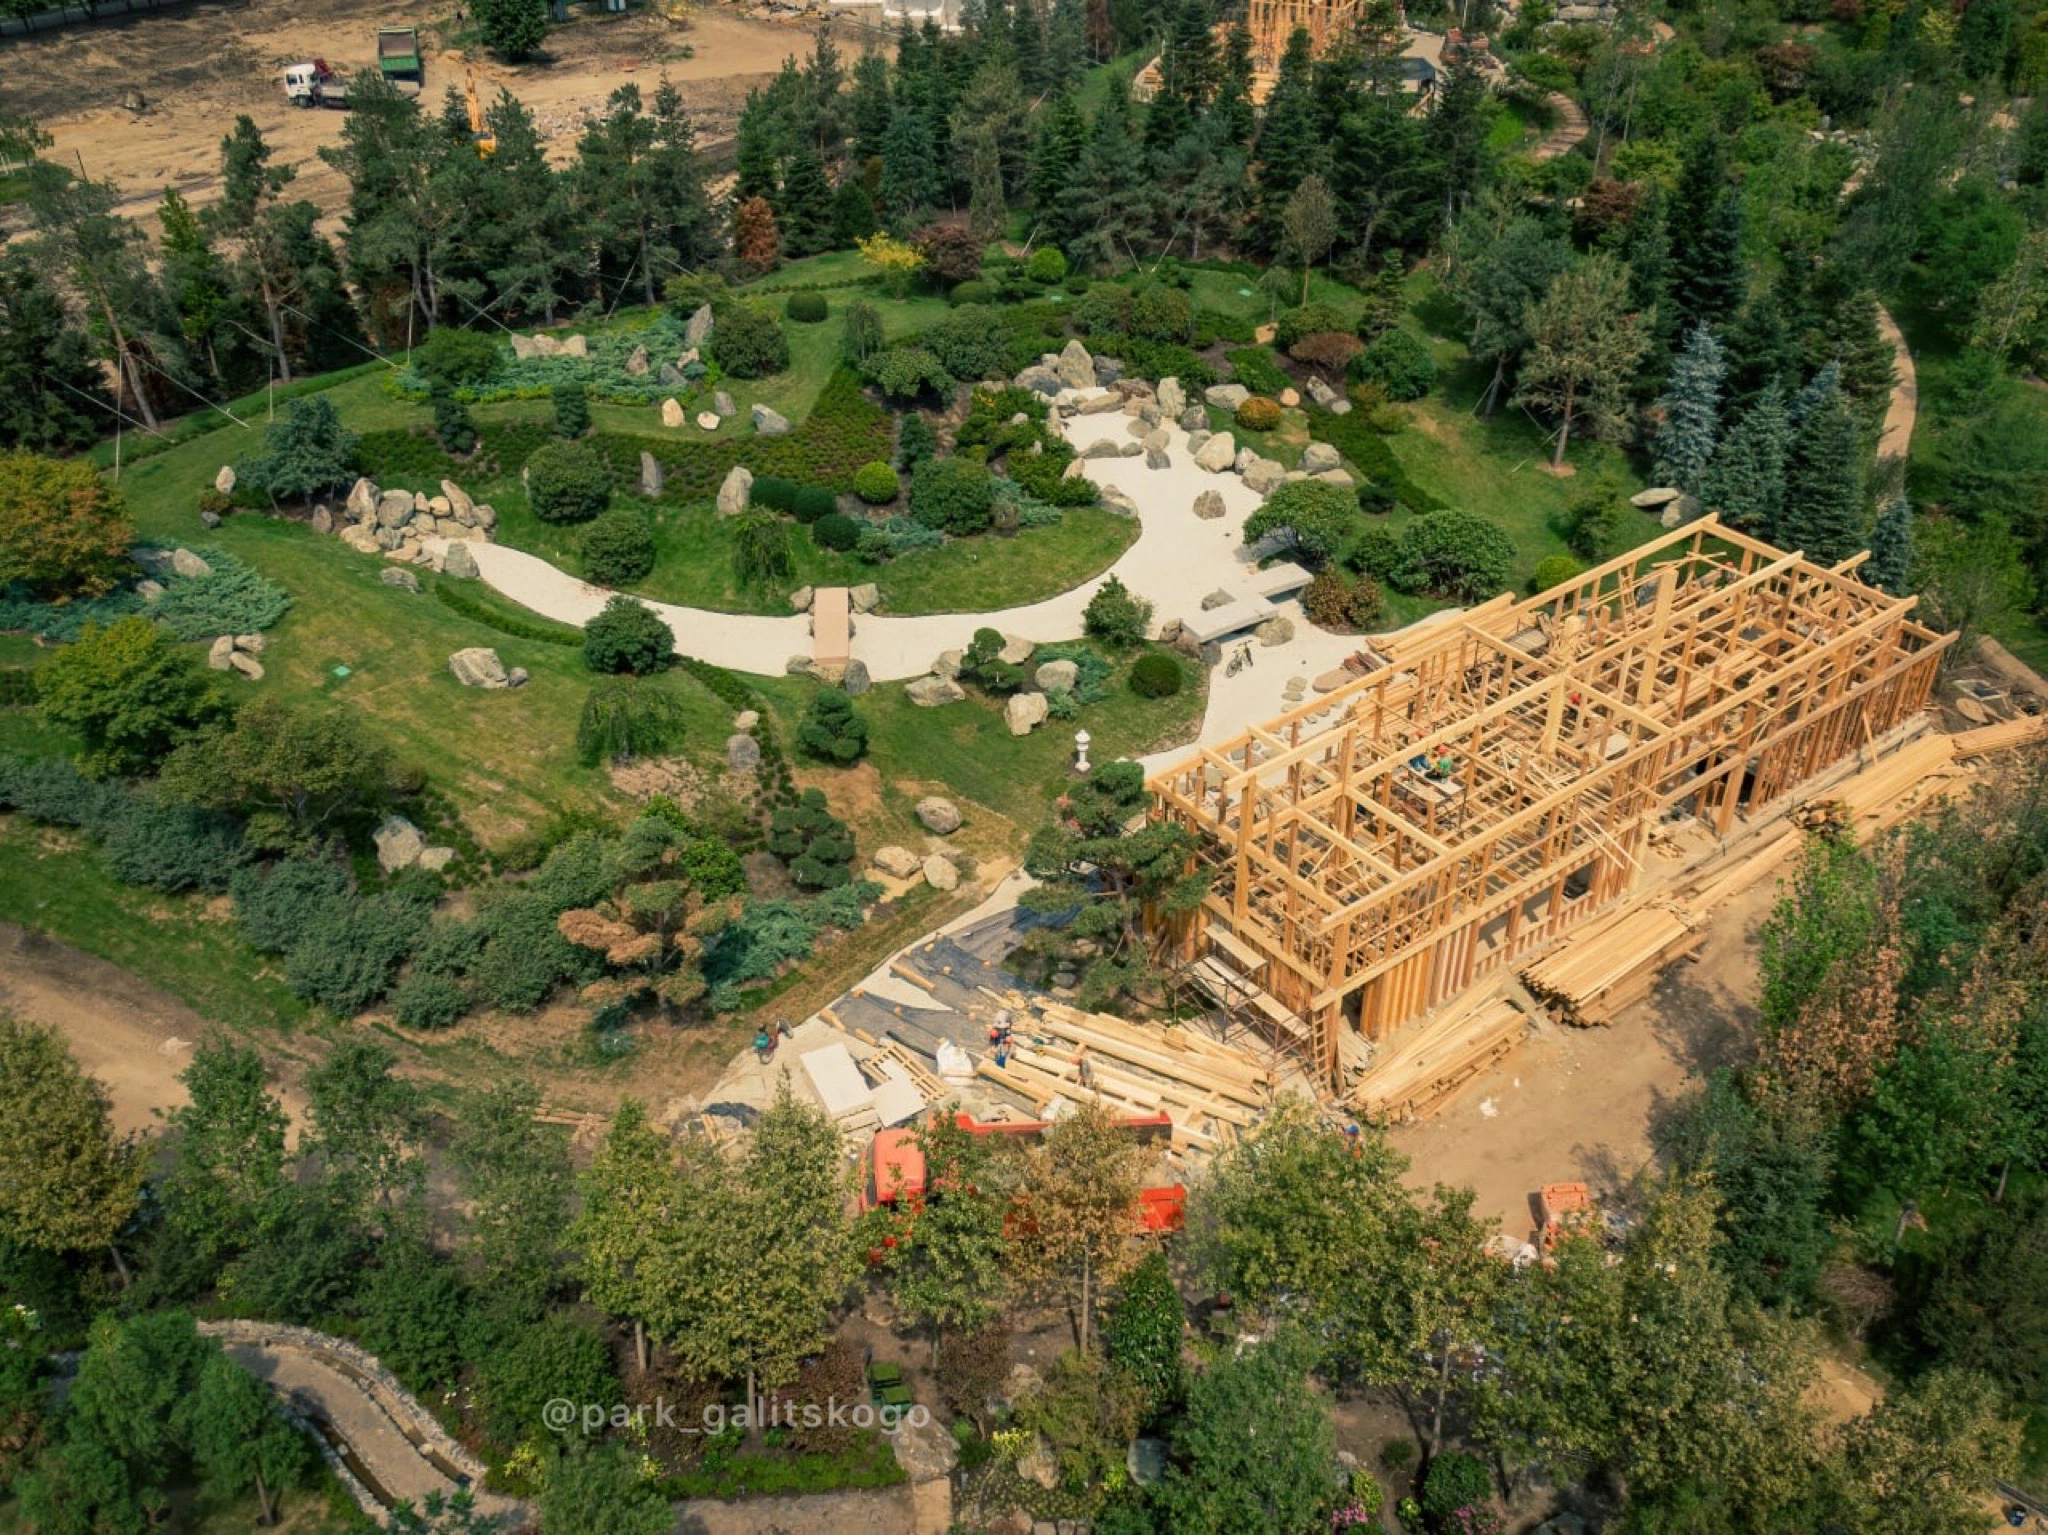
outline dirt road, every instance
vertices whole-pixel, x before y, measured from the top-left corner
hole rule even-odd
[[[219,144],[240,112],[254,117],[280,162],[298,170],[293,194],[316,202],[334,222],[346,198],[346,182],[317,158],[317,148],[339,141],[344,113],[296,108],[285,102],[278,79],[285,63],[317,57],[354,71],[373,66],[376,27],[400,22],[420,26],[426,62],[426,102],[433,108],[472,71],[486,101],[506,86],[535,112],[552,160],[567,161],[583,122],[601,111],[612,89],[631,81],[650,94],[664,74],[680,87],[705,145],[730,137],[748,91],[771,77],[787,55],[809,53],[811,36],[802,26],[758,22],[707,4],[681,25],[645,9],[618,16],[585,16],[550,31],[546,60],[514,67],[440,46],[438,19],[453,19],[453,4],[425,8],[392,0],[216,0],[176,12],[141,16],[0,46],[0,103],[39,119],[56,140],[50,153],[118,186],[128,213],[147,219],[169,185],[200,206],[216,197]],[[872,35],[839,23],[841,50],[855,55]],[[148,109],[138,116],[122,105],[130,91],[141,91]]]
[[[162,1129],[162,1114],[189,1101],[179,1078],[208,1025],[186,1005],[118,967],[14,924],[0,923],[0,1008],[23,1020],[57,1027],[82,1067],[107,1087],[116,1131],[150,1133]],[[303,1118],[304,1100],[296,1091],[279,1088],[271,1083],[295,1123]]]

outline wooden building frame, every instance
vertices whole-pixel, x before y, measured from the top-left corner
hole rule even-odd
[[[1313,58],[1322,58],[1336,42],[1351,34],[1361,9],[1361,0],[1248,0],[1247,25],[1251,37],[1255,100],[1262,103],[1269,93],[1287,43],[1297,28],[1309,31]]]
[[[1947,636],[1912,621],[1916,598],[1893,598],[1851,574],[1867,555],[1828,569],[1706,520],[1689,524],[1528,600],[1503,597],[1385,641],[1386,665],[1219,746],[1200,748],[1150,779],[1153,815],[1193,829],[1212,885],[1199,910],[1165,922],[1159,937],[1184,960],[1217,959],[1264,990],[1326,1085],[1340,1086],[1340,1031],[1347,1023],[1377,1041],[1609,905],[1635,884],[1649,827],[1681,805],[1725,838],[1739,812],[1759,809],[1925,708]]]

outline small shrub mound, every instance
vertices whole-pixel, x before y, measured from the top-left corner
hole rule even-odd
[[[1026,269],[1027,275],[1032,281],[1043,284],[1054,284],[1064,280],[1068,271],[1068,263],[1062,252],[1055,247],[1047,246],[1036,250],[1029,259]]]
[[[504,360],[499,344],[493,337],[478,332],[445,326],[436,329],[411,355],[412,366],[431,383],[450,388],[485,384],[498,373]]]
[[[995,295],[989,283],[978,280],[972,280],[957,285],[948,296],[950,303],[956,306],[967,305],[983,305],[989,303]]]
[[[811,528],[812,539],[820,548],[840,552],[851,552],[859,542],[862,525],[851,517],[835,511],[819,519]]]
[[[557,433],[563,438],[572,440],[583,436],[589,431],[591,423],[587,387],[581,382],[573,381],[555,384],[551,391]]]
[[[1540,592],[1569,581],[1581,574],[1582,567],[1577,560],[1565,555],[1553,555],[1540,560],[1535,567],[1530,584],[1531,591]]]
[[[591,523],[582,540],[585,578],[600,585],[615,586],[643,579],[653,568],[656,558],[656,547],[652,528],[645,513],[630,507],[608,511]]]
[[[678,699],[659,684],[610,677],[595,684],[586,697],[579,719],[576,738],[579,756],[586,766],[596,766],[602,761],[636,756],[657,755],[674,750],[683,741],[684,715]]]
[[[866,753],[868,743],[869,726],[846,693],[828,687],[815,695],[796,731],[799,749],[815,759],[848,765]]]
[[[396,989],[392,998],[398,1024],[403,1028],[419,1031],[435,1031],[452,1026],[468,1008],[468,999],[460,982],[446,976],[426,973],[414,973],[403,980]]]
[[[601,613],[589,622],[584,631],[584,654],[586,665],[594,672],[648,674],[666,667],[674,652],[673,634],[666,623],[651,609],[627,596],[613,596]]]
[[[585,522],[597,517],[609,503],[613,484],[608,466],[595,449],[584,443],[552,442],[536,450],[526,462],[527,492],[535,515],[547,522],[561,524]]]
[[[1153,609],[1150,603],[1132,594],[1116,575],[1112,573],[1091,597],[1084,611],[1084,633],[1113,648],[1126,649],[1142,643],[1150,626]]]
[[[1462,601],[1480,601],[1505,589],[1515,553],[1513,542],[1501,528],[1479,515],[1448,509],[1417,519],[1400,533],[1394,581],[1403,590],[1453,598]]]
[[[797,521],[806,525],[813,524],[837,511],[837,500],[831,491],[822,487],[806,486],[798,489],[793,499],[790,511]]]
[[[763,476],[755,478],[749,493],[750,505],[777,512],[788,513],[793,512],[800,487],[793,481],[779,477]]]
[[[823,322],[829,316],[829,304],[822,294],[811,292],[797,292],[790,295],[785,304],[785,312],[792,321],[804,324],[815,324]]]
[[[1141,697],[1156,699],[1173,696],[1181,690],[1184,682],[1184,669],[1175,657],[1164,652],[1155,651],[1142,656],[1133,666],[1130,677],[1130,688]]]
[[[1281,419],[1281,407],[1273,400],[1257,395],[1248,398],[1236,408],[1235,423],[1244,430],[1264,432],[1273,430],[1279,426]]]
[[[963,457],[944,459],[927,459],[919,463],[913,474],[910,501],[911,515],[922,525],[954,535],[967,535],[985,531],[990,523],[994,488],[986,465]]]
[[[1436,368],[1426,344],[1411,332],[1396,328],[1387,331],[1351,361],[1351,373],[1359,381],[1379,384],[1389,400],[1400,402],[1416,401],[1428,393],[1435,382]]]
[[[886,462],[876,460],[863,465],[856,473],[853,484],[854,492],[864,502],[870,505],[885,505],[895,500],[901,491],[900,478],[894,468]]]
[[[710,345],[717,360],[727,373],[740,378],[759,378],[783,371],[790,363],[789,343],[778,320],[770,313],[746,304],[737,304],[718,316]]]

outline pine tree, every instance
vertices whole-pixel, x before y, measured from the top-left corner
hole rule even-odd
[[[1647,345],[1637,316],[1627,308],[1628,273],[1610,256],[1598,253],[1558,273],[1541,300],[1530,307],[1527,322],[1530,344],[1521,369],[1514,401],[1548,410],[1560,419],[1552,466],[1561,468],[1572,432],[1581,427],[1595,434],[1617,432],[1625,418],[1626,395]]]
[[[1748,406],[1773,384],[1782,387],[1799,375],[1798,342],[1776,286],[1746,301],[1727,328],[1724,337],[1727,365],[1726,387],[1728,403]]]
[[[538,50],[547,33],[550,19],[548,0],[471,0],[483,43],[489,49],[515,61],[527,57]]]
[[[1879,511],[1871,532],[1869,544],[1871,556],[1862,569],[1864,580],[1895,596],[1903,596],[1909,591],[1913,558],[1913,515],[1910,501],[1902,489],[1886,497]]]
[[[1849,294],[1827,306],[1823,323],[1828,359],[1839,365],[1841,389],[1866,432],[1874,438],[1884,419],[1896,377],[1896,351],[1880,330],[1878,297],[1866,287]]]
[[[1702,492],[1717,442],[1721,388],[1725,370],[1723,348],[1706,326],[1695,326],[1673,368],[1663,401],[1664,419],[1654,443],[1654,476],[1658,482],[1697,497]]]
[[[1717,512],[1730,526],[1754,536],[1770,538],[1777,529],[1783,500],[1785,467],[1790,445],[1791,425],[1781,385],[1772,381],[1725,437],[1712,462],[1702,498],[1709,510]]]
[[[1720,324],[1735,310],[1744,288],[1741,252],[1742,218],[1739,194],[1727,184],[1725,156],[1718,135],[1708,131],[1695,140],[1684,165],[1671,218],[1672,293],[1684,324]]]
[[[1444,66],[1434,109],[1426,120],[1425,139],[1441,193],[1441,220],[1447,225],[1476,192],[1488,169],[1489,85],[1469,58],[1457,57]]]
[[[831,249],[834,243],[833,192],[818,154],[807,146],[794,153],[785,164],[783,181],[779,195],[773,203],[785,253],[792,258],[801,258]]]
[[[750,91],[740,114],[735,139],[735,182],[733,196],[740,202],[752,197],[772,195],[777,189],[778,141],[780,135],[772,119],[770,103],[759,89]]]
[[[884,139],[880,188],[881,199],[893,224],[902,229],[915,224],[945,196],[945,185],[940,161],[933,155],[930,129],[916,109],[898,105]]]
[[[736,256],[756,273],[766,273],[779,264],[781,257],[780,235],[772,207],[764,198],[754,197],[740,203],[734,211],[733,249]]]
[[[106,375],[93,356],[91,344],[84,332],[71,324],[62,298],[39,274],[26,251],[0,247],[0,449],[51,453],[88,448],[113,421],[113,404],[105,393]]]
[[[850,103],[854,155],[861,160],[876,159],[882,154],[884,138],[893,112],[887,60],[881,53],[872,51],[863,54],[853,67]]]
[[[1830,389],[1806,410],[1794,435],[1786,467],[1784,502],[1774,542],[1785,548],[1799,550],[1816,563],[1830,566],[1848,557],[1864,544],[1863,456],[1860,429],[1838,387]]]
[[[1086,0],[1053,0],[1047,24],[1046,50],[1044,66],[1047,91],[1067,92],[1079,85],[1090,63]]]
[[[875,233],[878,226],[873,200],[858,178],[850,175],[841,181],[833,196],[832,217],[835,242],[842,248],[849,247]]]
[[[1034,207],[1041,218],[1057,217],[1064,188],[1087,143],[1087,124],[1072,94],[1055,99],[1041,114],[1029,174],[1029,191]]]
[[[1297,29],[1288,39],[1254,148],[1257,195],[1252,241],[1257,248],[1269,254],[1278,249],[1284,233],[1283,214],[1287,200],[1306,175],[1325,169],[1328,143],[1317,122],[1312,45],[1307,29]]]
[[[1807,416],[1830,396],[1840,392],[1840,365],[1830,360],[1820,368],[1808,382],[1794,397],[1789,407],[1789,418],[1794,429],[1801,425]]]
[[[1251,97],[1254,74],[1251,33],[1242,20],[1231,27],[1226,37],[1219,69],[1217,90],[1211,107],[1211,115],[1218,122],[1224,142],[1242,148],[1249,148],[1258,121]]]
[[[1133,253],[1149,226],[1152,187],[1145,160],[1132,129],[1127,82],[1112,81],[1111,90],[1092,124],[1087,145],[1069,181],[1061,210],[1062,226],[1060,243],[1080,260],[1115,268],[1134,258]]]

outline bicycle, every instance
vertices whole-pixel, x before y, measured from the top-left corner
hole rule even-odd
[[[1233,677],[1241,670],[1254,664],[1250,642],[1246,641],[1238,646],[1233,653],[1226,669],[1226,675]]]

